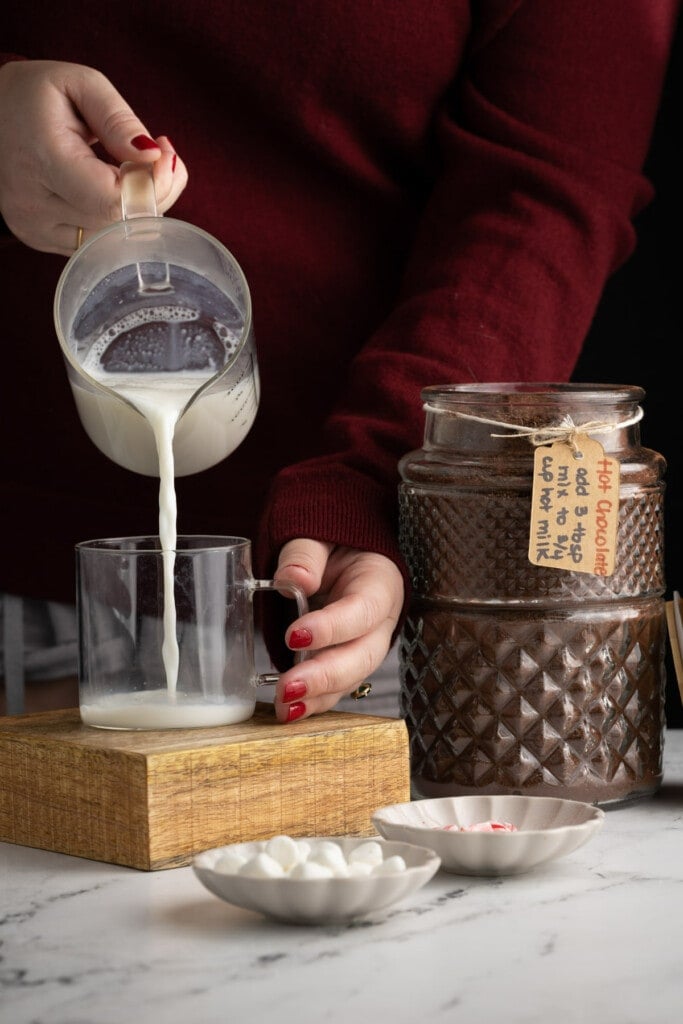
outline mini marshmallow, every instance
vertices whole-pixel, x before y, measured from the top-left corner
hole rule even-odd
[[[346,867],[346,859],[342,850],[338,844],[328,840],[322,840],[314,846],[309,855],[308,862],[313,861],[328,867],[334,872],[335,869]]]
[[[373,865],[363,861],[351,861],[348,866],[349,877],[367,877],[373,873]]]
[[[236,874],[246,862],[248,858],[244,853],[233,849],[229,849],[222,853],[218,858],[213,867],[216,872],[227,874]]]
[[[311,845],[306,839],[296,839],[298,849],[299,863],[308,860],[311,852]]]
[[[238,874],[248,877],[259,878],[275,878],[284,876],[285,872],[281,864],[266,852],[259,852],[245,862],[239,869]]]
[[[348,858],[349,864],[359,862],[366,863],[372,866],[379,864],[383,861],[383,850],[381,844],[375,841],[368,841],[353,849],[350,853]]]
[[[385,875],[403,872],[407,869],[405,861],[400,855],[393,855],[373,867],[372,872],[373,875]]]
[[[333,877],[333,872],[331,868],[315,861],[308,860],[299,863],[294,866],[289,873],[289,877],[295,879],[302,879],[306,880],[323,878],[327,879]]]
[[[366,877],[372,874],[389,874],[406,871],[406,863],[401,856],[393,856],[383,859],[384,845],[371,839],[362,843],[351,850],[347,859],[340,844],[331,840],[319,840],[312,845],[306,839],[295,839],[286,835],[277,835],[258,845],[259,851],[249,858],[242,850],[227,848],[219,854],[212,870],[225,874],[235,874],[256,878],[273,878],[288,877],[300,879]]]
[[[305,857],[305,851],[301,851],[298,843],[292,837],[285,835],[277,835],[268,840],[265,847],[265,852],[275,859],[282,867],[285,872],[290,871],[292,867]],[[302,858],[302,852],[304,852],[304,857]]]

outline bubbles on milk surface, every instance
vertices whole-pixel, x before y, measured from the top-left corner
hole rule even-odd
[[[185,268],[158,263],[146,263],[120,268],[108,275],[94,287],[78,311],[71,330],[73,347],[81,364],[89,372],[100,369],[105,373],[147,373],[189,371],[203,371],[208,375],[218,372],[229,362],[240,341],[244,320],[235,303],[222,291],[203,276]]]
[[[154,375],[155,381],[167,374],[180,376],[197,375],[208,378],[219,372],[231,360],[238,348],[241,338],[237,330],[212,317],[205,315],[195,306],[159,304],[154,306],[146,306],[126,314],[111,324],[94,338],[82,363],[84,369],[97,379],[114,387],[108,376],[140,375],[142,384],[146,375]]]

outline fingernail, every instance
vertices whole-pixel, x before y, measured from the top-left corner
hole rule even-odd
[[[283,701],[286,703],[293,701],[305,695],[307,691],[307,686],[305,682],[298,680],[297,680],[286,683],[283,695]]]
[[[286,721],[289,722],[296,720],[306,713],[306,705],[302,702],[297,702],[290,705],[288,709]]]
[[[160,148],[156,142],[146,135],[141,134],[131,139],[131,145],[139,151],[143,151],[153,149],[158,149]]]
[[[172,173],[174,173],[176,168],[177,162],[177,153],[175,152],[175,148],[172,142],[168,136],[164,136],[165,141],[167,144],[173,151],[171,167]]]
[[[306,628],[293,630],[288,641],[288,646],[293,649],[297,649],[306,648],[310,646],[312,642],[312,633]]]

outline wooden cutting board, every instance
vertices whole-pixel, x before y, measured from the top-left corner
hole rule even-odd
[[[409,800],[409,760],[407,728],[402,720],[334,711],[282,726],[276,722],[272,704],[258,704],[253,719],[237,725],[202,729],[154,731],[107,731],[82,725],[77,708],[0,718],[0,840],[145,870],[185,866],[200,850],[276,835],[372,835],[371,813],[379,806]]]

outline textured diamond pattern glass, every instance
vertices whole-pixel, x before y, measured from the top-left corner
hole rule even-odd
[[[410,735],[413,795],[419,797],[489,792],[552,795],[601,803],[619,802],[656,791],[661,781],[666,632],[663,567],[663,459],[640,445],[637,425],[617,426],[633,418],[642,394],[638,388],[582,386],[551,387],[551,393],[500,395],[484,387],[428,390],[425,448],[402,459],[399,500],[401,545],[411,573],[413,596],[400,641],[401,705]],[[556,423],[568,410],[576,423],[598,421],[618,424],[599,439],[620,463],[621,485],[615,573],[608,577],[535,566],[527,558],[533,452],[526,439],[506,437],[494,440],[484,419],[509,422]]]

